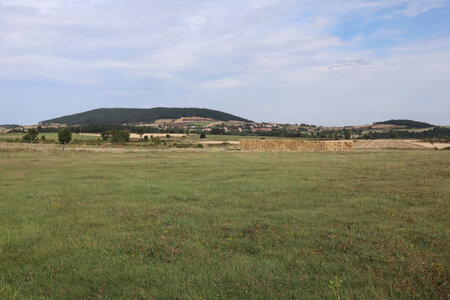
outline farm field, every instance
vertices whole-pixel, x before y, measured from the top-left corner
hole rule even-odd
[[[99,133],[98,135],[94,134],[95,135],[87,134],[73,134],[72,137],[73,140],[90,141],[95,141],[100,137]],[[21,140],[24,135],[24,133],[6,133],[4,134],[0,134],[0,141],[4,141],[17,140],[15,139]],[[45,135],[46,140],[51,141],[55,141],[55,143],[58,139],[58,134],[56,133],[41,133],[38,135],[38,139]]]
[[[353,149],[402,149],[419,150],[442,149],[450,146],[450,143],[438,142],[433,143],[410,139],[377,139],[375,140],[354,140]],[[199,134],[190,134],[192,135],[179,134],[152,134],[148,133],[143,135],[158,137],[166,141],[174,143],[182,143],[201,144],[206,146],[211,145],[219,145],[224,142],[230,145],[237,145],[241,139],[260,139],[263,137],[257,136],[216,135],[207,134],[205,139],[200,139]],[[101,134],[89,133],[83,133],[79,134],[73,134],[73,143],[77,144],[97,142],[101,137]],[[0,134],[0,142],[5,141],[20,141],[24,134],[19,133],[9,133],[7,134]],[[130,135],[132,142],[127,146],[147,146],[150,144],[139,141],[140,135],[133,133]],[[48,142],[57,142],[58,138],[56,133],[40,133],[38,139],[44,134]],[[264,137],[267,139],[295,140],[300,138],[274,137]],[[167,135],[170,135],[170,138],[166,138]]]
[[[414,149],[421,150],[428,149],[442,149],[450,146],[450,144],[441,142],[436,143],[426,142],[422,142],[418,140],[406,139],[378,139],[374,140],[354,140],[354,149]]]
[[[450,153],[446,151],[410,150],[360,150],[342,153],[238,153],[205,151],[191,152],[107,153],[56,151],[44,152],[27,151],[0,152],[0,299],[44,299],[48,298],[123,299],[380,299],[392,298],[444,299],[449,297],[450,234],[449,203]]]

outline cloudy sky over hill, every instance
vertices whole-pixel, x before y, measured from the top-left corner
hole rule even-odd
[[[175,0],[158,1],[148,0],[0,0],[0,123],[35,123],[41,120],[100,107],[153,107],[158,106],[203,107],[221,110],[254,120],[331,125],[350,125],[395,118],[408,118],[450,126],[450,0],[274,0],[243,1]]]

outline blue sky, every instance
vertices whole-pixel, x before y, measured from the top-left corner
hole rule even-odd
[[[222,110],[257,121],[274,121],[284,123],[308,123],[324,125],[357,125],[394,118],[407,118],[450,126],[450,0],[261,0],[257,1],[115,0],[0,0],[0,123],[33,124],[46,119],[102,107],[203,107]]]

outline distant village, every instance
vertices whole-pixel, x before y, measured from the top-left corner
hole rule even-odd
[[[144,134],[149,133],[205,134],[220,135],[261,136],[324,139],[372,139],[395,138],[423,138],[448,137],[450,128],[444,127],[432,127],[428,124],[409,120],[393,120],[366,125],[339,127],[328,127],[304,124],[283,124],[272,122],[219,121],[214,119],[191,116],[174,119],[158,119],[151,123],[114,124],[106,125],[75,125],[69,126],[65,124],[41,122],[35,125],[0,125],[0,133],[19,133],[24,132],[31,128],[36,128],[38,132],[57,132],[59,128],[68,126],[73,133],[100,133],[113,129],[126,130],[132,133]]]

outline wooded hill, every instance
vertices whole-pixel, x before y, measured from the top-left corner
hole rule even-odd
[[[375,122],[374,124],[386,124],[393,125],[404,126],[408,128],[427,128],[434,127],[434,125],[428,123],[411,120],[404,119],[394,120],[393,119],[391,120],[379,122]]]
[[[194,117],[208,118],[220,121],[230,121],[232,120],[245,122],[250,121],[243,118],[230,114],[215,110],[200,108],[173,108],[157,107],[155,108],[146,109],[124,108],[102,108],[80,113],[43,121],[39,122],[42,124],[48,124],[52,123],[57,124],[65,124],[69,126],[78,125],[111,124],[126,124],[147,123],[151,123],[159,119],[175,119],[183,117]]]

